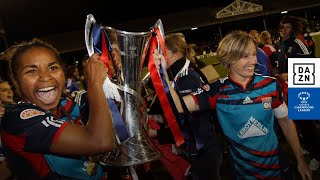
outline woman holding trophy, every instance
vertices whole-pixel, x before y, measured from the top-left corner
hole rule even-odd
[[[208,179],[220,179],[220,168],[222,161],[223,144],[222,139],[217,133],[214,126],[213,121],[216,120],[211,111],[207,110],[208,111],[190,113],[190,116],[183,116],[186,114],[178,114],[179,117],[177,121],[181,121],[180,123],[185,125],[179,127],[184,134],[185,143],[179,148],[182,153],[180,155],[191,164],[191,168],[187,170],[186,175],[187,173],[188,178],[203,180]],[[189,59],[193,58],[191,55],[192,47],[187,45],[184,34],[180,33],[170,33],[165,36],[165,44],[169,67],[167,71],[171,86],[182,96],[188,95],[204,85],[204,83],[199,74],[197,73]],[[149,136],[157,136],[159,142],[164,142],[169,140],[172,135],[163,129],[170,129],[163,126],[158,130],[152,130],[152,127],[148,129]],[[167,171],[173,171],[172,174],[174,174],[180,170],[172,168],[173,167]],[[170,143],[174,144],[174,141]]]
[[[278,140],[274,128],[274,117],[276,117],[283,132],[297,159],[297,168],[303,180],[312,179],[312,174],[305,161],[302,153],[296,129],[293,121],[289,120],[287,107],[283,100],[282,91],[277,81],[273,78],[260,76],[254,73],[254,68],[257,63],[257,46],[254,39],[247,33],[242,31],[233,31],[225,36],[220,42],[217,53],[220,63],[230,70],[228,76],[209,85],[206,85],[194,92],[190,95],[184,96],[182,102],[186,104],[188,111],[194,112],[199,111],[201,112],[210,109],[215,109],[217,113],[220,126],[227,140],[232,162],[232,166],[233,174],[235,179],[276,179],[289,178],[291,174],[289,166],[283,166],[283,157],[279,148]],[[153,56],[164,69],[166,66],[165,57],[155,49]],[[180,113],[184,111],[182,104],[174,89],[169,89],[175,100],[175,104]],[[167,75],[167,82],[169,80]]]
[[[50,45],[38,39],[34,39],[29,42],[23,42],[9,48],[5,53],[10,65],[10,74],[16,88],[21,99],[19,103],[9,108],[3,116],[1,126],[1,133],[3,153],[10,163],[18,179],[103,179],[104,175],[101,166],[90,161],[87,156],[111,151],[115,146],[114,132],[108,104],[102,87],[108,71],[107,67],[99,59],[99,55],[93,54],[85,64],[89,109],[89,113],[88,122],[85,126],[81,124],[80,110],[78,105],[62,96],[65,82],[65,76],[62,63],[57,50]]]

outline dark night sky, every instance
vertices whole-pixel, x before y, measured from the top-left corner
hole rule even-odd
[[[82,30],[84,27],[86,15],[90,13],[94,14],[95,18],[101,20],[103,24],[112,24],[134,19],[156,16],[163,14],[181,11],[185,11],[199,7],[206,6],[223,6],[233,1],[231,0],[206,0],[189,3],[185,1],[177,1],[173,2],[168,0],[158,1],[149,1],[148,3],[137,1],[119,1],[117,6],[106,1],[102,5],[100,0],[89,0],[85,1],[81,0],[55,0],[51,1],[37,0],[0,0],[0,19],[2,22],[2,26],[5,28],[9,42],[21,39],[24,39],[36,36],[46,36],[52,34],[78,30]]]
[[[28,40],[34,37],[44,37],[66,32],[83,31],[87,14],[92,13],[96,19],[105,25],[112,26],[112,24],[123,23],[137,19],[146,18],[153,18],[165,14],[170,14],[178,12],[187,12],[204,7],[214,9],[222,9],[235,0],[199,0],[192,2],[187,2],[184,0],[168,0],[156,1],[154,0],[146,2],[138,1],[129,1],[125,0],[112,3],[108,1],[101,4],[101,0],[55,0],[51,1],[39,0],[0,0],[0,27],[4,28],[7,41],[9,45],[16,41]],[[219,33],[218,25],[221,29],[223,35],[228,31],[239,27],[245,30],[254,26],[258,28],[263,28],[261,19],[264,18],[267,20],[268,26],[277,26],[277,17],[266,15],[253,20],[249,22],[237,21],[222,23],[212,26],[203,27],[194,32],[185,31],[186,35],[192,40],[201,40],[206,38],[210,42],[215,35]],[[291,6],[291,8],[300,7],[304,5],[313,4],[317,3],[320,9],[320,4],[319,0],[283,0],[279,1],[267,0],[246,0],[246,1],[263,5],[264,9],[273,12],[282,8]],[[189,19],[177,17],[170,20],[182,27],[189,23],[201,23],[200,20],[205,18],[210,19],[213,14],[202,13]]]

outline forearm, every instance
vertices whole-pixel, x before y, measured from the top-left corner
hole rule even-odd
[[[182,105],[179,99],[179,97],[176,91],[172,88],[171,83],[169,79],[168,75],[166,71],[164,71],[164,74],[166,78],[166,82],[167,84],[171,95],[177,109],[179,113],[183,113],[183,110]]]
[[[304,160],[303,155],[296,128],[294,123],[292,120],[284,119],[280,118],[279,120],[279,124],[288,143],[292,149],[297,160],[299,162]]]
[[[171,87],[168,75],[166,71],[167,63],[163,55],[158,53],[158,50],[155,50],[153,54],[153,56],[155,60],[159,65],[160,66],[162,66],[168,87],[176,107],[179,113],[183,113],[184,112],[178,95],[176,91]],[[197,105],[191,95],[189,95],[184,97],[183,98],[183,99],[189,111],[195,111],[199,109],[197,106]]]
[[[170,84],[171,84],[169,80],[168,76],[165,72],[166,80],[166,81],[169,87],[170,93],[174,101],[176,107],[179,113],[183,113],[184,111],[181,102],[179,98],[179,96],[176,91],[172,88]],[[188,95],[183,97],[183,100],[187,107],[190,112],[196,111],[200,109],[199,108],[198,106],[195,102],[192,96],[190,95]]]
[[[110,146],[114,146],[114,132],[111,113],[109,107],[108,103],[103,90],[102,85],[103,84],[99,84],[91,83],[93,84],[88,84],[88,88],[87,91],[88,95],[89,111],[89,118],[88,122],[86,126],[88,129],[91,135],[92,135],[100,141],[110,145]]]

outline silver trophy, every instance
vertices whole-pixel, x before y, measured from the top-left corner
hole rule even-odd
[[[109,83],[113,83],[116,87],[121,97],[121,102],[119,106],[119,110],[127,130],[129,137],[122,142],[118,140],[118,144],[115,150],[107,153],[101,156],[100,161],[101,165],[122,166],[130,166],[158,160],[163,155],[152,143],[147,136],[145,126],[147,119],[147,113],[144,101],[140,94],[141,88],[141,73],[146,55],[146,51],[148,48],[149,40],[152,35],[152,31],[144,32],[129,32],[118,30],[114,28],[106,26],[101,26],[101,28],[107,32],[111,32],[110,37],[111,41],[117,41],[115,42],[111,42],[112,46],[116,44],[116,47],[120,50],[121,58],[121,62],[113,62],[114,64],[115,78],[112,78]],[[85,40],[88,53],[90,56],[95,52],[94,45],[94,38],[92,34],[92,27],[96,22],[92,14],[88,14],[85,27]],[[164,34],[163,28],[161,20],[158,20],[155,26],[159,28],[162,34]]]

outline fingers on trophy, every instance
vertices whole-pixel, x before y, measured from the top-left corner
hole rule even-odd
[[[155,48],[153,55],[154,58],[156,62],[156,66],[159,70],[160,66],[164,69],[167,69],[167,63],[164,56],[162,55],[164,54],[158,53],[160,52],[156,49]]]

